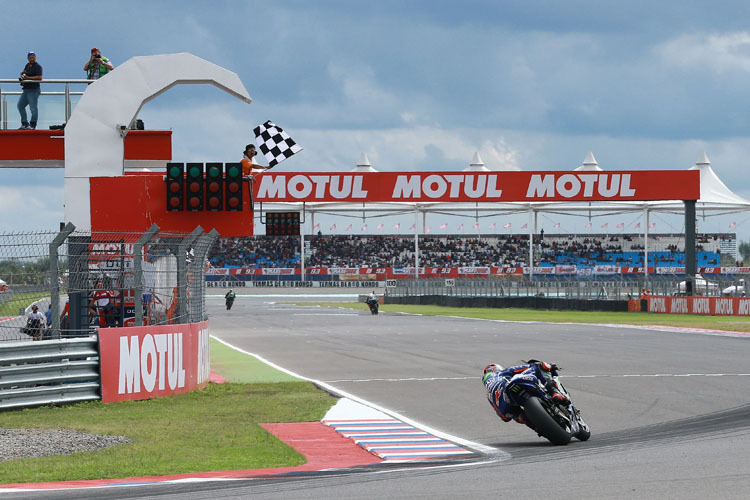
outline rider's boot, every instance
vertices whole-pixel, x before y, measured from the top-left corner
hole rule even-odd
[[[570,401],[568,397],[563,394],[559,391],[555,382],[554,381],[550,381],[546,383],[546,387],[553,401],[557,403],[564,404],[568,404]]]

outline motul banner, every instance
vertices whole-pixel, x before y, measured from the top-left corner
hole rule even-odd
[[[189,392],[207,386],[210,374],[210,355],[208,321],[200,323],[141,327],[107,328],[99,329],[102,402],[146,399]]]
[[[593,273],[597,275],[610,275],[617,274],[619,270],[618,266],[608,265],[598,265],[593,268]]]
[[[573,265],[558,265],[556,266],[555,267],[555,274],[576,274],[577,272],[577,266]]]
[[[458,274],[463,275],[490,275],[490,267],[458,267]]]
[[[283,275],[293,275],[299,273],[299,268],[262,268],[261,271],[263,275],[272,275],[276,276]]]
[[[265,173],[255,187],[255,200],[263,202],[415,202],[523,202],[546,201],[635,201],[658,200],[697,200],[700,196],[699,172],[695,170],[678,170],[668,171],[650,170],[645,171],[581,172],[559,171],[528,172],[514,171],[492,172],[386,172],[352,173],[329,172],[319,173]]]
[[[712,297],[704,297],[700,296],[688,297],[650,296],[648,299],[648,311],[656,313],[685,314],[718,315],[750,316],[750,298]]]
[[[358,268],[335,267],[333,268],[328,268],[328,274],[335,275],[356,275],[360,274],[360,269]]]

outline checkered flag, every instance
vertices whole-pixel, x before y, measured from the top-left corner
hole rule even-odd
[[[269,162],[269,167],[272,167],[296,153],[302,150],[282,129],[269,120],[263,124],[258,126],[253,129],[255,136],[255,141],[260,151]]]

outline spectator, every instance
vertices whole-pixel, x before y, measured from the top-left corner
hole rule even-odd
[[[28,62],[21,73],[19,78],[22,88],[22,94],[18,102],[17,106],[21,119],[21,125],[20,129],[25,130],[32,129],[36,129],[38,117],[38,100],[41,92],[39,83],[42,79],[43,69],[41,65],[37,63],[36,55],[34,51],[30,51],[27,55]],[[30,108],[31,117],[30,121],[27,119],[26,106]]]
[[[45,311],[46,323],[47,327],[51,326],[52,322],[52,304],[50,303],[46,312]]]
[[[114,69],[114,67],[109,59],[103,56],[102,55],[98,48],[91,48],[91,56],[88,62],[83,67],[84,71],[87,71],[87,78],[91,80],[97,80]]]
[[[45,320],[45,315],[39,312],[37,304],[32,304],[32,312],[28,313],[26,329],[25,333],[33,338],[33,340],[40,340],[42,328]]]

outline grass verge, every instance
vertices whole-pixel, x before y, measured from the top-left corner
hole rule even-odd
[[[336,400],[307,382],[284,382],[264,384],[210,384],[206,389],[187,394],[144,401],[113,403],[90,402],[61,407],[46,407],[0,413],[0,428],[63,428],[92,433],[127,436],[132,442],[96,451],[65,456],[0,461],[0,483],[34,482],[115,478],[176,474],[200,471],[233,470],[303,465],[305,458],[259,426],[258,423],[319,421]]]
[[[9,316],[17,316],[20,308],[26,308],[32,303],[36,301],[49,296],[49,294],[42,292],[26,292],[24,293],[16,293],[8,300],[6,302],[0,303],[0,317]]]
[[[273,368],[254,357],[238,351],[220,342],[214,338],[210,338],[211,360],[211,369],[229,382],[254,383],[301,381],[299,379]]]
[[[507,308],[461,308],[426,305],[385,304],[380,307],[381,312],[398,312],[431,316],[452,316],[493,320],[520,321],[534,321],[564,323],[590,323],[613,324],[654,325],[709,329],[744,332],[750,332],[750,320],[746,317],[666,314],[623,312],[576,311],[562,311]],[[347,302],[300,302],[296,305],[308,306],[312,305],[367,310],[366,304]]]

